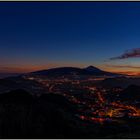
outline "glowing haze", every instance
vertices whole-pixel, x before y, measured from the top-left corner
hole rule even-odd
[[[139,75],[140,71],[140,2],[0,2],[0,20],[1,18],[0,27],[0,73],[20,73],[29,72],[42,69],[47,69],[52,67],[67,66],[85,67],[89,65],[92,65],[107,71]]]

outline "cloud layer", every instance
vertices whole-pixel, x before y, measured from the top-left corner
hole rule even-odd
[[[131,58],[140,57],[140,48],[136,48],[131,50],[130,50],[123,53],[122,55],[115,57],[110,58],[110,60],[124,59]]]

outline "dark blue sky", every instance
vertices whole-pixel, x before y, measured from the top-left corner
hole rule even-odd
[[[127,50],[130,50],[136,48],[140,48],[140,2],[0,2],[0,71],[10,71],[12,72],[16,70],[19,71],[25,69],[25,71],[29,71],[32,69],[53,67],[58,66],[79,66],[81,67],[90,65],[94,65],[106,70],[113,70],[112,65],[119,65],[123,66],[127,65],[127,68],[123,67],[114,69],[120,71],[128,71],[128,65],[135,66],[139,65],[140,58],[130,58],[122,60],[114,60],[108,61],[111,57],[116,57],[122,54]]]

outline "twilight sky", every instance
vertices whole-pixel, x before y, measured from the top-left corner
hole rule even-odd
[[[0,73],[6,72],[10,73],[19,72],[26,72],[60,66],[70,66],[85,67],[89,65],[96,66],[104,70],[116,72],[133,73],[140,73],[140,2],[0,2]]]

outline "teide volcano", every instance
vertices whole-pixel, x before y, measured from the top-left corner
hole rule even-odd
[[[45,76],[64,76],[68,75],[71,76],[75,75],[80,76],[120,76],[120,74],[113,73],[104,71],[97,68],[93,66],[89,66],[85,68],[69,67],[64,67],[54,68],[46,70],[42,70],[29,73],[32,75]]]

